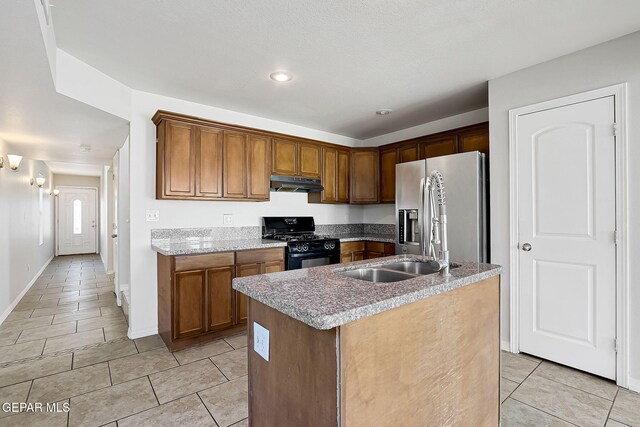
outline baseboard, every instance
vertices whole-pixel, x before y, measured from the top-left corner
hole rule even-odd
[[[628,386],[629,390],[636,392],[640,392],[640,379],[631,377],[629,375],[628,382]]]
[[[136,339],[148,336],[157,334],[159,332],[158,331],[157,327],[153,328],[149,328],[144,330],[139,330],[133,331],[129,326],[128,333],[128,337],[131,339]]]
[[[505,340],[501,340],[501,350],[509,352],[511,351],[510,348],[510,344],[509,342]]]
[[[2,324],[6,319],[19,302],[29,290],[41,275],[46,268],[54,258],[54,255],[52,255],[39,271],[36,274],[23,290],[17,297],[4,312],[0,316],[0,324]]]
[[[113,270],[108,270],[107,269],[106,274],[112,275],[110,274],[115,274],[115,271]]]

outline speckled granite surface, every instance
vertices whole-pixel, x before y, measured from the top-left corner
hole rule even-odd
[[[427,259],[419,256],[394,256],[339,265],[333,265],[233,279],[233,288],[270,307],[317,329],[329,329],[426,298],[459,288],[484,279],[501,274],[502,267],[494,265],[463,262],[460,267],[451,270],[452,277],[445,278],[437,274],[432,274],[392,283],[374,283],[347,277],[335,272],[345,270],[391,263],[406,260]]]
[[[176,229],[159,229],[151,230],[151,249],[164,255],[189,255],[244,250],[287,246],[284,242],[261,239],[261,227],[247,226],[245,227],[227,227]],[[394,242],[393,225],[361,224],[333,224],[329,225],[316,225],[316,233],[337,238],[342,242],[365,240],[381,242]]]
[[[170,239],[157,239],[153,241],[151,246],[153,250],[167,256],[172,255],[190,255],[244,250],[286,246],[285,242],[271,240],[255,239],[221,240],[199,239],[194,239],[184,241],[174,241]]]

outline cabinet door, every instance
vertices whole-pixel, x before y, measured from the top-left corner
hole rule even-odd
[[[398,149],[398,163],[402,163],[407,162],[418,160],[418,147],[417,143],[413,143],[413,144],[402,147]]]
[[[366,259],[370,259],[379,258],[384,256],[384,254],[379,252],[375,252],[371,251],[373,252],[367,252],[366,257]]]
[[[247,322],[248,314],[248,298],[245,294],[235,291],[235,298],[236,305],[235,310],[235,324],[243,324]],[[236,273],[237,277],[246,277],[261,274],[262,270],[262,267],[260,263],[250,264],[238,265],[236,268]]]
[[[270,261],[262,264],[261,269],[261,274],[267,274],[277,272],[284,271],[284,261]]]
[[[223,168],[222,155],[223,151],[222,146],[222,133],[219,129],[205,127],[201,127],[196,128],[196,150],[195,195],[201,197],[208,197],[217,198],[222,197],[222,174]]]
[[[365,259],[365,252],[363,251],[353,252],[353,258],[352,256],[353,261],[360,261]]]
[[[377,149],[356,149],[351,152],[351,168],[350,197],[351,203],[377,203],[379,199],[379,158]]]
[[[174,288],[174,298],[173,315],[174,321],[173,338],[176,339],[195,336],[205,332],[205,318],[204,314],[205,306],[205,270],[197,270],[175,273]]]
[[[299,175],[303,177],[314,178],[321,178],[321,145],[310,143],[299,143]]]
[[[269,200],[270,196],[270,177],[271,167],[270,163],[271,153],[271,138],[264,136],[250,135],[248,143],[248,171],[249,175],[248,182],[248,198],[252,199]]]
[[[352,261],[353,259],[353,253],[351,252],[347,252],[349,253],[342,253],[341,256],[341,263],[347,263]]]
[[[164,195],[171,196],[182,196],[189,197],[195,195],[195,181],[194,177],[195,163],[195,130],[194,126],[189,125],[178,122],[168,121],[166,123],[164,154]]]
[[[459,152],[479,151],[488,155],[489,149],[489,135],[488,126],[461,132],[458,136]]]
[[[294,176],[298,176],[298,145],[296,141],[280,139],[275,138],[273,141],[272,150],[272,172],[277,175]]]
[[[337,167],[336,190],[336,201],[339,203],[349,203],[349,181],[350,157],[348,151],[338,150],[337,153]]]
[[[247,134],[234,132],[225,131],[223,138],[224,180],[223,185],[225,198],[247,198]]]
[[[452,133],[442,136],[427,138],[421,145],[421,158],[429,158],[458,153],[456,135]]]
[[[323,147],[323,165],[322,184],[324,188],[322,192],[322,202],[333,203],[337,202],[337,181],[336,183],[337,175],[337,150],[333,148]]]
[[[206,272],[207,281],[206,284],[207,326],[207,331],[214,331],[227,328],[233,325],[234,321],[234,307],[235,303],[234,292],[232,288],[232,280],[234,276],[234,266],[226,266],[217,268],[209,269]]]
[[[380,183],[381,189],[380,198],[380,202],[395,202],[395,167],[398,162],[398,158],[396,149],[390,149],[392,150],[381,151],[380,155],[381,163],[381,178]]]

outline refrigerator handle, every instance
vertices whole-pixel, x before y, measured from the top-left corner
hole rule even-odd
[[[424,237],[425,229],[425,183],[426,179],[423,177],[420,182],[420,191],[418,211],[418,222],[419,226],[420,246],[421,253],[424,257],[426,254],[425,235]]]

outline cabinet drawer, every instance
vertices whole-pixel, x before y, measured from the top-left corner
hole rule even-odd
[[[223,252],[223,253],[177,256],[175,258],[175,271],[181,271],[203,269],[232,265],[234,264],[234,252]]]
[[[341,253],[347,253],[351,252],[364,251],[365,249],[365,242],[363,241],[356,241],[354,242],[341,242]]]
[[[384,243],[380,242],[376,242],[368,241],[366,244],[366,250],[370,252],[384,253]]]
[[[393,255],[396,253],[395,250],[395,244],[393,243],[385,243],[384,246],[384,253],[387,255]]]
[[[284,248],[270,248],[264,249],[249,250],[236,252],[236,264],[243,264],[258,263],[263,262],[284,260]]]

